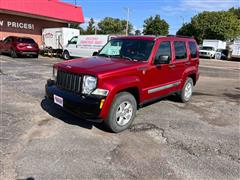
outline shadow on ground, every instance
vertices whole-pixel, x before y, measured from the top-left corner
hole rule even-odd
[[[92,129],[93,127],[93,126],[99,129],[104,131],[109,132],[107,128],[105,127],[103,123],[97,123],[89,121],[86,120],[79,117],[75,116],[71,114],[52,102],[52,101],[46,98],[41,101],[41,105],[42,109],[48,113],[50,115],[68,124],[77,126],[88,129]]]

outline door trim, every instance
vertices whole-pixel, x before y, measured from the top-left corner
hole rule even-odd
[[[178,81],[167,85],[161,86],[154,88],[148,90],[148,94],[154,93],[160,91],[170,88],[177,86],[182,82],[180,81]]]

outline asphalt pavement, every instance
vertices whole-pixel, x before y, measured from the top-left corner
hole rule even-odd
[[[15,59],[5,56],[0,56],[0,132],[0,179],[22,179],[49,180],[80,179],[181,179],[240,179],[240,173],[240,66],[240,62],[220,61],[205,59],[200,59],[200,78],[195,87],[193,96],[190,102],[185,104],[178,102],[173,95],[140,109],[134,122],[130,129],[118,134],[110,133],[100,124],[91,123],[68,114],[55,105],[44,98],[44,87],[46,80],[52,76],[52,64],[63,61],[55,58],[41,57],[37,59],[31,58],[19,58]]]

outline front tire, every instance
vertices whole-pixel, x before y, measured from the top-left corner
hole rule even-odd
[[[192,78],[188,77],[187,80],[186,80],[184,85],[182,89],[178,95],[179,95],[180,101],[184,103],[189,101],[191,98],[193,90],[193,82]]]
[[[63,59],[65,60],[69,60],[71,58],[69,53],[66,49],[63,53]]]
[[[129,128],[133,121],[135,117],[137,109],[137,105],[136,100],[133,95],[127,92],[122,92],[118,94],[117,94],[114,99],[110,109],[108,117],[104,122],[107,127],[113,132],[117,133],[125,130]]]

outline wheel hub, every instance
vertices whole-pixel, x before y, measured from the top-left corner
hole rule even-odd
[[[118,106],[116,114],[116,121],[118,125],[123,126],[127,124],[131,119],[133,114],[133,107],[131,103],[127,101],[122,102],[119,106]]]

